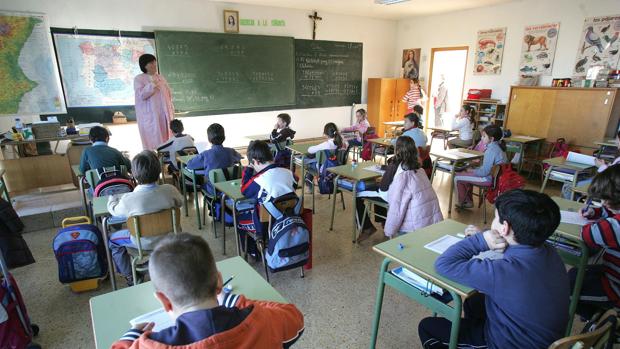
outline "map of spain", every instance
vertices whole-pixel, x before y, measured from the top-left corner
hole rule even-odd
[[[53,54],[49,37],[49,30],[43,15],[0,12],[0,114],[19,115],[33,115],[61,113],[65,113],[64,99],[62,95],[58,73]]]

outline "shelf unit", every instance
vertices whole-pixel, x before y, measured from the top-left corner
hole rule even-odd
[[[494,124],[503,128],[506,118],[506,105],[501,103],[499,100],[491,99],[481,99],[479,100],[464,100],[463,105],[473,106],[476,111],[476,116],[475,118],[478,129],[482,129],[490,124]]]

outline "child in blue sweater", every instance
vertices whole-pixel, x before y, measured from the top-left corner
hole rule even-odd
[[[465,318],[461,320],[457,347],[508,349],[546,348],[556,340],[562,337],[568,322],[570,289],[568,276],[563,262],[555,249],[545,244],[546,239],[556,230],[560,221],[560,210],[556,203],[545,194],[527,190],[516,189],[505,193],[497,198],[495,218],[490,229],[481,233],[477,227],[466,230],[467,238],[449,248],[436,260],[435,267],[440,275],[477,290],[479,293],[467,299],[464,304]],[[419,325],[419,335],[425,349],[447,348],[450,337],[451,322],[445,318],[430,317],[422,320]],[[471,258],[487,250],[504,251],[502,259],[483,259]]]

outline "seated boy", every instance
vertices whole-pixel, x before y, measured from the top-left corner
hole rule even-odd
[[[415,113],[410,113],[404,116],[404,131],[402,136],[407,136],[413,139],[415,143],[416,147],[420,147],[425,148],[427,143],[427,138],[423,130],[420,129],[421,121],[420,117]],[[396,141],[396,137],[390,142],[395,146]]]
[[[183,134],[184,126],[180,119],[173,119],[170,123],[170,128],[174,135],[166,142],[158,147],[157,150],[159,152],[168,152],[170,156],[163,160],[168,163],[175,170],[177,170],[176,159],[177,152],[183,150],[184,148],[195,147],[194,140],[190,135]]]
[[[461,320],[457,347],[512,349],[535,348],[546,348],[556,340],[562,337],[567,326],[570,294],[568,278],[563,262],[555,249],[544,242],[556,230],[560,221],[559,207],[547,195],[532,191],[519,189],[506,192],[497,198],[495,216],[491,229],[480,233],[477,228],[465,232],[470,236],[450,247],[436,260],[435,267],[439,274],[454,281],[475,289],[481,292],[467,299],[464,304],[465,318]],[[451,322],[444,318],[433,317],[423,319],[419,325],[419,335],[424,348],[447,348],[450,338]],[[484,259],[471,258],[487,250],[505,251],[502,259]]]
[[[207,243],[200,237],[185,233],[176,236],[172,235],[162,240],[151,254],[149,269],[156,297],[162,304],[165,311],[175,319],[175,326],[164,329],[158,332],[152,332],[155,323],[146,323],[138,324],[112,345],[112,349],[131,348],[169,348],[173,347],[194,348],[290,348],[304,331],[303,314],[292,304],[285,304],[269,301],[258,301],[250,300],[241,295],[228,294],[223,293],[222,275],[218,270],[212,253]]]
[[[294,131],[290,128],[291,118],[289,114],[286,113],[282,113],[277,116],[277,121],[271,133],[270,138],[271,143],[276,144],[276,145],[289,139],[293,139],[295,135],[296,131]]]
[[[249,164],[243,171],[241,192],[247,199],[256,199],[257,203],[254,209],[248,211],[240,214],[239,223],[242,229],[245,230],[264,234],[265,230],[260,221],[258,211],[259,205],[289,193],[294,192],[296,182],[293,173],[287,168],[279,167],[273,163],[273,156],[267,143],[263,141],[251,141],[248,147],[247,154]]]
[[[153,151],[145,150],[135,156],[132,161],[133,176],[138,184],[134,191],[126,194],[109,196],[107,208],[112,216],[121,217],[127,217],[152,213],[173,207],[180,207],[183,200],[182,196],[174,186],[168,184],[158,185],[157,181],[160,175],[161,169],[159,160]],[[127,251],[127,247],[137,248],[136,243],[127,230],[120,230],[110,236],[109,245],[114,262],[119,273],[125,277],[129,285],[133,284],[131,264],[131,259]],[[140,240],[142,248],[150,251],[162,237],[145,237]]]
[[[589,320],[598,310],[620,306],[620,285],[618,270],[620,266],[620,165],[614,165],[595,176],[589,190],[589,197],[602,201],[603,207],[595,208],[587,206],[582,209],[582,214],[585,218],[597,220],[582,227],[582,238],[586,245],[593,249],[604,249],[602,265],[592,265],[587,267],[580,296],[580,301],[577,308],[577,313]],[[572,288],[576,282],[577,268],[569,270],[569,276]]]
[[[99,126],[95,126],[90,129],[89,136],[90,141],[93,143],[91,147],[85,148],[82,154],[80,164],[80,171],[84,174],[86,171],[100,169],[104,167],[116,167],[120,170],[120,165],[125,165],[128,171],[131,167],[130,161],[119,151],[112,147],[108,146],[109,138],[109,133],[106,128]]]
[[[212,144],[211,148],[201,153],[193,158],[187,163],[186,167],[191,170],[196,170],[200,169],[204,171],[205,178],[208,178],[209,171],[213,169],[220,169],[229,167],[240,161],[241,156],[238,152],[231,148],[223,147],[222,145],[225,139],[225,133],[224,129],[220,124],[214,123],[209,126],[207,130],[208,141]],[[205,181],[206,183],[207,190],[211,195],[215,192],[212,184]]]

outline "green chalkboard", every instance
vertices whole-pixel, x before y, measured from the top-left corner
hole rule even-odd
[[[294,80],[294,40],[290,37],[283,37],[195,32],[166,31],[155,31],[157,56],[160,72],[167,80],[173,92],[173,100],[176,110],[182,112],[200,112],[232,110],[243,111],[249,109],[282,106],[291,106],[295,105]]]
[[[348,106],[361,102],[362,68],[362,59],[363,47],[362,43],[309,40],[296,39],[295,42],[296,104],[298,108],[305,108],[339,106]]]

